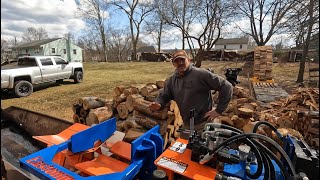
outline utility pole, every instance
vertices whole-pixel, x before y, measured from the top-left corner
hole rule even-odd
[[[70,45],[70,35],[68,32],[67,41],[66,39],[66,44],[67,58],[68,62],[71,62],[71,58]]]

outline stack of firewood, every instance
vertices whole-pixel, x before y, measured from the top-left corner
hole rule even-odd
[[[273,64],[272,55],[272,47],[270,46],[257,46],[254,50],[254,70],[253,75],[258,78],[258,79],[263,81],[266,80],[271,80],[272,78],[272,62]]]
[[[165,81],[156,81],[156,83],[149,83],[140,88],[133,86],[123,86],[121,85],[114,88],[114,95],[111,101],[95,97],[89,97],[79,98],[78,102],[73,104],[74,117],[74,121],[88,125],[97,124],[116,116],[117,121],[117,130],[125,133],[124,141],[130,142],[139,137],[148,130],[157,125],[160,125],[160,133],[164,139],[165,145],[175,138],[179,137],[178,129],[182,124],[182,120],[179,109],[174,101],[172,101],[165,107],[158,111],[152,111],[148,108],[158,95],[164,86]]]

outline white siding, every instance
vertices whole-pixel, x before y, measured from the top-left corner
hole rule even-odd
[[[69,53],[64,54],[64,50],[65,48],[67,52],[67,40],[63,38],[43,45],[41,46],[43,49],[43,55],[60,55],[63,59],[67,60],[68,59],[67,54]],[[71,61],[74,62],[74,61],[81,62],[83,61],[82,54],[82,49],[74,44],[70,42],[70,51]],[[52,53],[52,48],[55,48],[55,53]],[[76,50],[76,54],[73,53],[74,48]]]
[[[242,44],[242,49],[240,49],[240,44],[226,44],[226,48],[224,48],[224,45],[215,45],[214,49],[219,49],[234,50],[246,50],[248,49],[248,45],[246,44]]]

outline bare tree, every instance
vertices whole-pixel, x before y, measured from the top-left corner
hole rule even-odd
[[[144,20],[153,10],[153,6],[147,2],[143,2],[138,0],[131,0],[133,1],[125,0],[112,0],[112,4],[124,12],[127,16],[129,20],[130,24],[130,28],[132,45],[133,52],[132,57],[133,60],[136,60],[137,48],[137,44],[138,42],[142,24]]]
[[[282,33],[286,20],[286,16],[290,10],[296,6],[297,2],[296,0],[236,0],[231,1],[234,7],[235,19],[234,23],[242,32],[250,36],[254,39],[258,46],[264,46],[270,39],[275,33]],[[243,27],[238,23],[241,20],[245,20],[249,21],[249,28]]]
[[[119,62],[126,60],[132,45],[131,40],[130,41],[131,37],[130,34],[126,33],[128,32],[126,28],[124,29],[115,29],[114,27],[110,26],[108,28],[108,36],[109,38],[107,39],[108,47],[109,47],[108,52],[110,59],[113,59],[118,61]]]
[[[105,28],[105,24],[107,16],[107,12],[103,10],[108,8],[106,7],[102,7],[102,3],[103,4],[101,0],[81,0],[79,5],[78,6],[78,11],[79,15],[90,25],[94,27],[92,28],[98,32],[101,40],[104,58],[106,62],[108,61],[107,54],[106,37]]]
[[[24,42],[28,42],[36,40],[40,40],[48,38],[48,34],[46,30],[44,28],[40,27],[41,28],[28,27],[26,31],[26,32],[23,33],[22,40]]]

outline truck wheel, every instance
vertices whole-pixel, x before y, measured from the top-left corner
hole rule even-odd
[[[75,83],[81,83],[83,79],[83,73],[81,71],[77,71],[74,73],[74,77],[73,78]]]
[[[21,80],[23,81],[19,81],[15,82],[14,87],[14,91],[16,96],[21,97],[25,97],[30,95],[33,91],[33,87],[31,83],[27,81]]]

